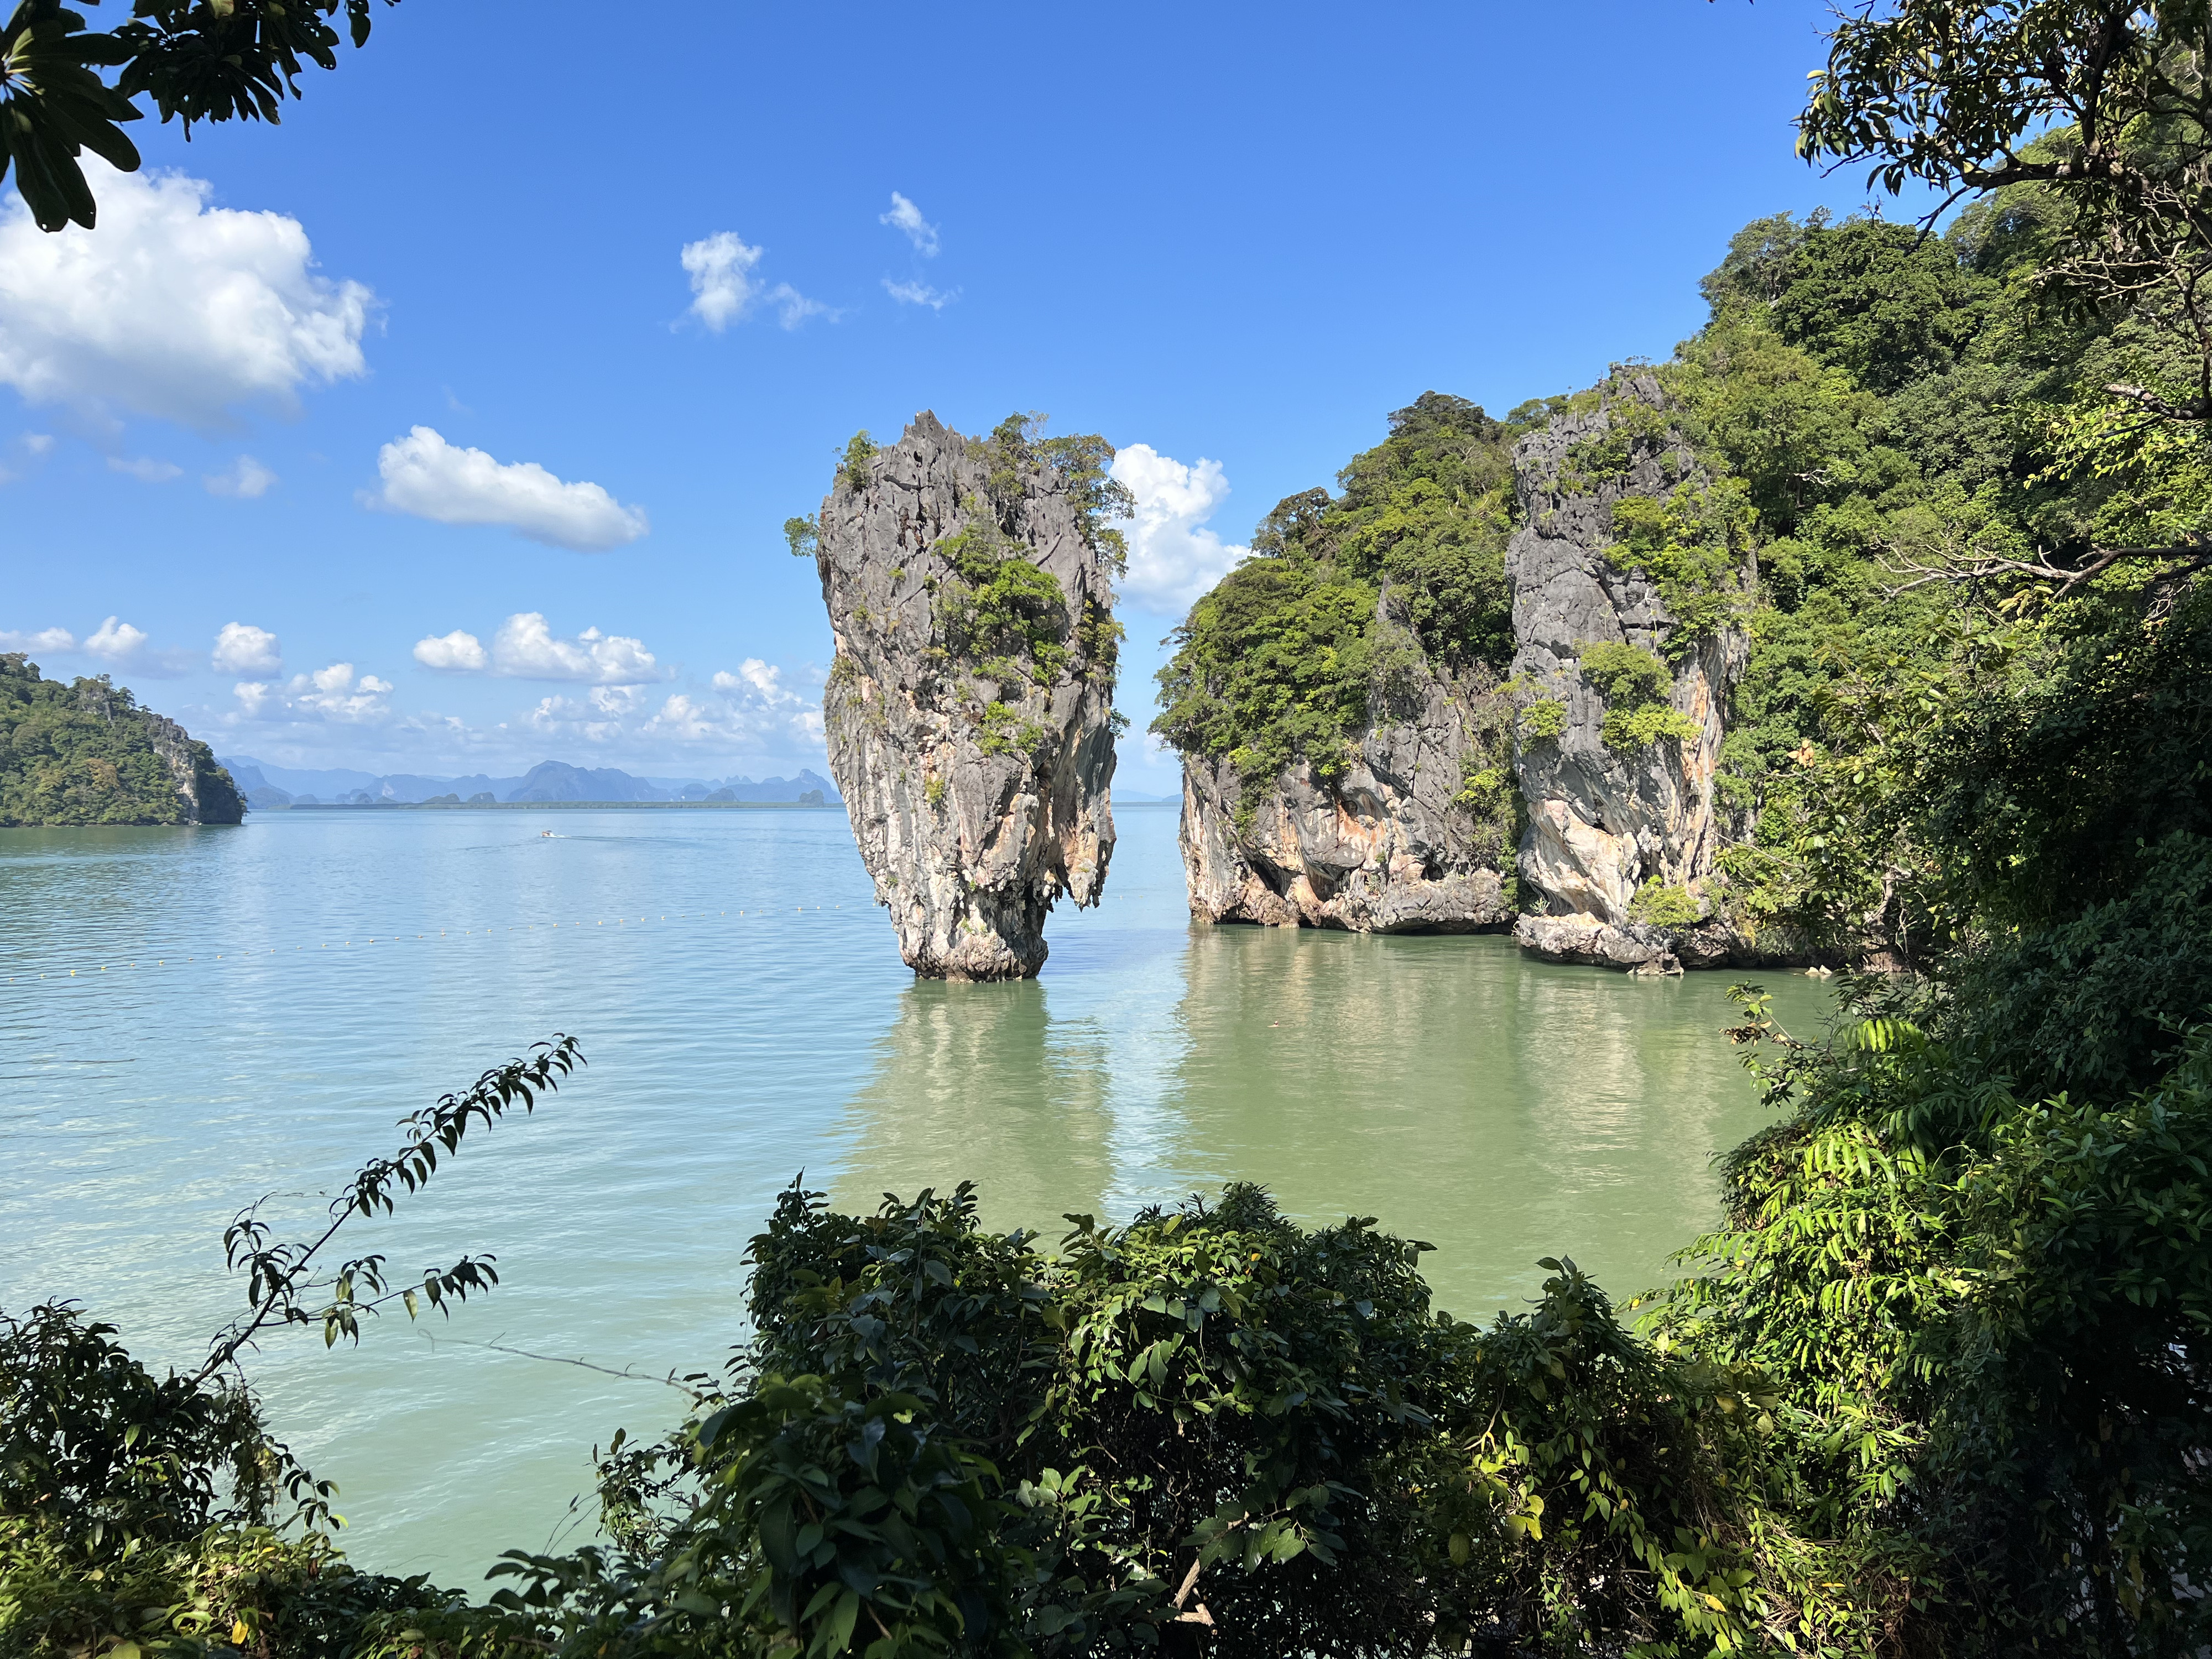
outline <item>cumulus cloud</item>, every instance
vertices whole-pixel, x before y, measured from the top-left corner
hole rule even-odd
[[[283,721],[358,726],[382,724],[389,720],[392,684],[373,674],[356,675],[353,664],[340,662],[307,674],[298,675],[282,686],[244,680],[234,686],[234,720],[258,722]]]
[[[450,525],[499,525],[539,543],[588,552],[606,551],[646,535],[649,520],[642,509],[623,506],[596,483],[564,481],[533,462],[501,464],[482,449],[454,447],[431,427],[416,425],[408,435],[382,446],[378,458],[382,488],[368,500],[374,505]]]
[[[169,482],[181,475],[182,468],[177,465],[154,458],[125,458],[110,456],[106,463],[109,470],[137,479],[143,483],[159,483]]]
[[[898,303],[926,307],[939,312],[958,298],[960,290],[940,291],[919,282],[898,282],[884,277],[883,285],[887,294]]]
[[[1176,618],[1249,551],[1246,547],[1224,544],[1218,533],[1203,526],[1231,493],[1220,463],[1202,458],[1194,465],[1185,465],[1142,443],[1121,447],[1110,469],[1111,476],[1128,488],[1135,500],[1134,514],[1121,526],[1128,544],[1127,572],[1120,584],[1121,596],[1141,609]]]
[[[258,499],[277,482],[277,475],[251,455],[240,454],[227,471],[203,477],[205,488],[212,495],[239,499]]]
[[[57,626],[34,631],[0,630],[0,651],[51,653],[70,653],[77,651],[77,641],[70,630]]]
[[[723,231],[682,246],[678,258],[690,279],[694,296],[690,311],[712,331],[721,332],[732,323],[744,319],[758,304],[775,307],[782,328],[794,330],[811,317],[837,315],[827,304],[808,298],[786,282],[770,288],[751,274],[764,255],[764,247],[745,244],[735,232]]]
[[[919,253],[927,258],[934,257],[939,250],[939,228],[927,222],[917,204],[895,190],[891,195],[892,207],[879,217],[879,222],[896,228],[907,236]]]
[[[33,404],[60,404],[109,424],[121,413],[167,419],[204,431],[229,424],[241,404],[295,411],[301,387],[360,376],[366,368],[360,342],[377,303],[368,287],[318,275],[307,232],[297,220],[276,213],[210,208],[209,184],[173,173],[118,173],[88,155],[84,161],[100,205],[99,229],[40,233],[13,191],[0,202],[0,378]]]
[[[272,678],[281,674],[283,667],[279,641],[275,634],[258,627],[234,621],[224,624],[219,631],[211,656],[211,665],[216,672],[252,678]]]
[[[635,637],[605,635],[592,626],[571,640],[553,635],[544,614],[532,612],[511,615],[496,633],[490,652],[493,672],[504,677],[592,682],[605,686],[634,685],[661,678],[654,655]]]
[[[736,672],[720,672],[712,677],[713,694],[672,692],[654,705],[641,686],[599,687],[584,697],[547,696],[528,713],[522,724],[542,738],[570,739],[631,751],[819,752],[823,742],[819,705],[784,685],[781,670],[758,659],[746,659]]]
[[[416,661],[440,672],[480,672],[489,665],[489,657],[479,638],[463,630],[456,629],[445,635],[427,637],[416,643],[412,653]]]
[[[195,653],[176,649],[148,649],[149,635],[144,630],[110,615],[91,635],[79,640],[76,650],[102,660],[112,672],[126,672],[134,678],[176,678],[197,671],[205,660]]]
[[[82,648],[87,653],[118,665],[127,662],[142,650],[149,636],[144,631],[111,615],[106,618],[99,629],[83,641]]]

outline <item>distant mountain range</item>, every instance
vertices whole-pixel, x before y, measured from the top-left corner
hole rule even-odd
[[[826,805],[841,799],[832,782],[804,768],[793,778],[775,777],[758,781],[739,775],[722,780],[641,778],[616,769],[586,769],[556,761],[543,762],[521,776],[494,777],[482,774],[459,777],[434,777],[405,774],[378,775],[343,769],[318,770],[283,768],[244,755],[217,757],[250,805],[260,809],[328,805],[495,804],[587,801],[805,802],[810,795]]]

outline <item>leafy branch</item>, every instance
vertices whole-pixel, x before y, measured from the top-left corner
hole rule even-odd
[[[425,1302],[442,1313],[472,1292],[487,1291],[498,1283],[493,1256],[465,1255],[451,1267],[424,1269],[420,1285],[395,1285],[380,1253],[356,1257],[319,1278],[317,1260],[349,1220],[394,1211],[397,1191],[416,1192],[427,1184],[439,1166],[440,1152],[456,1154],[472,1121],[488,1127],[517,1105],[527,1115],[539,1092],[551,1092],[583,1060],[574,1037],[558,1036],[526,1056],[485,1072],[466,1092],[445,1095],[434,1104],[400,1121],[407,1139],[396,1153],[366,1164],[330,1206],[331,1222],[314,1239],[270,1244],[269,1224],[258,1214],[265,1198],[240,1212],[224,1234],[227,1264],[248,1274],[248,1310],[216,1335],[206,1363],[191,1380],[195,1387],[214,1376],[269,1325],[322,1325],[326,1346],[342,1336],[358,1342],[361,1320],[397,1299],[414,1319]]]
[[[143,118],[133,100],[150,96],[161,120],[180,119],[188,138],[193,122],[255,119],[278,124],[282,100],[301,96],[297,77],[307,64],[335,70],[340,35],[329,21],[343,9],[352,45],[365,46],[371,31],[371,0],[130,0],[131,17],[111,33],[89,31],[84,15],[52,0],[19,0],[0,22],[0,179],[14,167],[16,185],[41,230],[56,233],[70,222],[92,229],[97,206],[77,158],[88,149],[121,172],[137,171],[142,158],[119,125]],[[112,85],[101,79],[102,70],[117,70]]]

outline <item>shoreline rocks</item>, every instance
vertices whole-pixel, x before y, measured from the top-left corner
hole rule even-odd
[[[1206,921],[1313,927],[1367,932],[1466,932],[1504,928],[1513,921],[1498,836],[1476,819],[1463,799],[1467,758],[1480,744],[1480,718],[1498,698],[1474,684],[1453,683],[1425,665],[1414,673],[1397,707],[1364,730],[1340,775],[1325,781],[1308,761],[1282,773],[1241,823],[1242,782],[1228,761],[1185,757],[1183,808],[1180,832],[1191,912]]]

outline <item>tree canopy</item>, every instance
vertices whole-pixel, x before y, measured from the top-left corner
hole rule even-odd
[[[131,15],[112,31],[92,31],[83,14],[54,0],[16,0],[0,31],[0,178],[13,167],[15,185],[41,229],[54,233],[70,222],[93,228],[98,209],[79,159],[88,149],[121,172],[137,171],[142,158],[123,126],[143,117],[137,100],[149,99],[164,123],[253,119],[277,124],[283,100],[301,96],[298,77],[307,64],[334,70],[341,36],[331,22],[342,10],[352,45],[365,46],[372,29],[372,0],[127,0]]]

